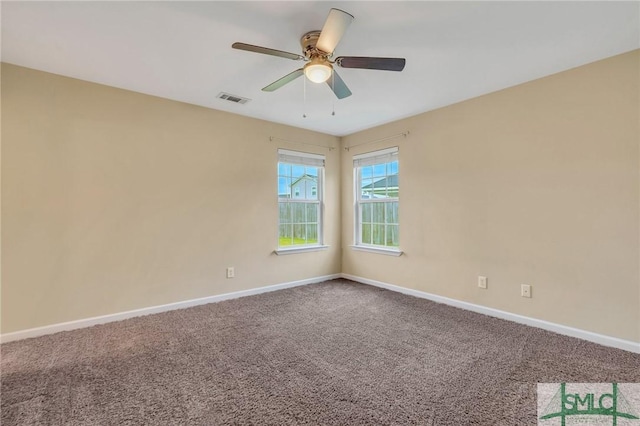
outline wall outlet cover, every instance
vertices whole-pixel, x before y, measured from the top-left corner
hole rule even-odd
[[[478,287],[480,288],[487,289],[488,284],[488,280],[487,277],[483,276],[478,276]]]

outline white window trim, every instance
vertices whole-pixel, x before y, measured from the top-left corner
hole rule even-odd
[[[361,204],[360,195],[360,189],[358,186],[360,179],[359,172],[359,168],[362,167],[391,161],[397,158],[399,150],[397,146],[385,149],[356,155],[353,156],[354,182],[354,244],[350,246],[353,250],[395,256],[401,256],[404,252],[398,248],[366,244],[360,243],[361,225],[359,215],[359,205]],[[395,199],[399,204],[399,196]],[[395,201],[392,198],[390,201]]]
[[[306,166],[325,167],[325,156],[323,155],[282,149],[278,149],[278,162],[293,163]]]
[[[385,149],[361,154],[353,155],[354,167],[359,167],[363,166],[376,164],[381,163],[388,162],[393,159],[394,154],[398,154],[398,147],[394,147]]]
[[[360,251],[381,254],[388,255],[397,257],[401,256],[404,252],[398,249],[390,248],[386,248],[381,246],[359,245],[350,245],[351,248],[356,251]]]
[[[325,165],[326,159],[324,155],[282,149],[278,149],[278,163],[295,164],[319,168],[317,187],[317,192],[319,208],[318,215],[318,242],[315,244],[292,246],[277,247],[273,252],[278,255],[286,255],[291,254],[326,250],[329,246],[324,244],[324,193]],[[287,200],[294,203],[306,202],[302,200],[298,201]],[[279,219],[278,217],[278,236],[279,234]],[[281,199],[278,198],[278,204]]]
[[[276,255],[286,255],[300,253],[319,251],[323,251],[328,249],[330,247],[327,245],[314,245],[304,246],[300,246],[291,248],[279,248],[273,251]]]

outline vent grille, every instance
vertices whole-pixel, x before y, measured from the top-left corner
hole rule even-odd
[[[217,98],[240,104],[245,104],[250,101],[250,99],[227,93],[223,92],[220,92],[217,96]]]

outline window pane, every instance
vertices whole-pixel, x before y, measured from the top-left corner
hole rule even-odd
[[[371,178],[373,175],[373,167],[371,166],[361,167],[361,177],[365,179],[367,178]]]
[[[386,223],[395,224],[399,223],[398,222],[398,202],[387,202],[389,203],[385,203],[386,213]]]
[[[387,174],[390,175],[397,175],[398,173],[398,163],[397,161],[393,161],[395,162],[387,163]]]
[[[294,180],[301,177],[305,174],[305,167],[300,165],[292,165],[292,176],[294,179]]]
[[[316,178],[308,178],[305,183],[306,193],[306,199],[309,200],[317,200],[318,198],[317,187],[317,182]]]
[[[386,163],[382,164],[377,164],[373,166],[373,175],[374,177],[378,177],[385,176],[386,172]]]
[[[318,226],[315,224],[307,224],[306,227],[307,243],[310,244],[317,243],[318,241],[317,234],[318,236]]]
[[[373,178],[363,178],[361,188],[364,190],[372,190],[373,188],[373,182],[374,182]]]
[[[297,202],[296,203],[292,203],[293,217],[293,222],[296,223],[302,223],[306,222],[306,204]]]
[[[301,177],[296,179],[294,177],[291,187],[292,198],[302,200],[319,200],[319,195],[317,190],[318,186],[317,178],[311,176],[305,175]]]
[[[384,217],[385,207],[385,203],[375,202],[377,203],[372,203],[373,213],[372,218],[372,222],[375,223],[384,223],[385,221]]]
[[[291,179],[289,178],[280,177],[279,179],[278,177],[278,196],[281,198],[290,198],[291,196]]]
[[[362,226],[362,241],[360,241],[364,244],[371,244],[371,226],[372,225],[363,223]]]
[[[389,177],[389,182],[388,189],[389,187],[390,196],[398,197],[399,189],[399,180],[397,172],[395,173],[397,174],[391,175]]]
[[[306,229],[304,224],[294,224],[293,227],[293,244],[305,244],[306,242]]]
[[[385,243],[385,235],[384,230],[385,226],[383,225],[374,225],[376,224],[372,225],[372,243],[375,245],[384,245]]]
[[[306,167],[306,171],[305,173],[309,176],[317,178],[318,174],[318,168],[316,167]]]
[[[361,188],[362,199],[369,199],[373,198],[374,184],[374,180],[372,179],[362,179]]]
[[[280,226],[279,235],[279,245],[281,246],[285,246],[290,245],[293,243],[292,238],[292,226],[290,225],[282,225]]]
[[[280,225],[279,246],[293,245],[316,244],[320,241],[318,235],[319,227],[318,223],[320,203],[314,203],[283,201],[279,203],[280,219]],[[285,221],[291,221],[291,223],[285,223]]]
[[[310,204],[306,204],[307,214],[306,221],[309,222],[317,222],[318,220],[318,204],[312,203],[308,203]]]
[[[387,227],[386,244],[388,246],[397,247],[399,246],[399,242],[398,233],[399,232],[398,225],[388,225]]]
[[[289,203],[285,202],[280,202],[279,204],[280,220],[280,224],[285,224],[290,223],[292,222],[291,211],[291,207]]]
[[[361,205],[362,214],[361,217],[362,223],[370,223],[372,220],[372,208],[371,203],[365,203]]]
[[[278,166],[278,174],[281,176],[290,176],[291,174],[291,165],[284,163],[279,163]]]
[[[374,182],[373,187],[374,188],[373,193],[373,198],[379,199],[382,198],[387,198],[386,190],[387,184],[387,178],[381,178],[383,179],[378,179]]]

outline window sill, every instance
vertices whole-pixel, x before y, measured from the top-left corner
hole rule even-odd
[[[388,255],[397,257],[403,255],[403,250],[386,248],[370,246],[355,245],[350,246],[353,250]]]
[[[318,245],[316,246],[310,246],[290,248],[280,248],[275,250],[274,253],[278,255],[286,255],[300,253],[318,251],[324,251],[330,247],[326,245]]]

